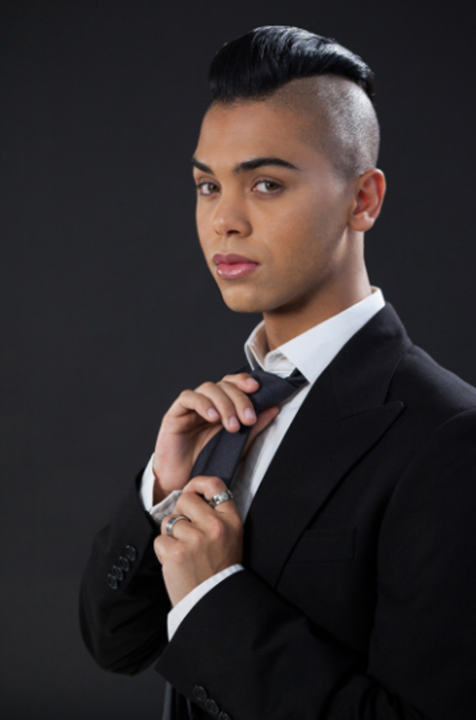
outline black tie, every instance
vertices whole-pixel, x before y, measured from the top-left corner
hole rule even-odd
[[[223,428],[206,444],[197,458],[192,471],[191,478],[199,475],[216,476],[222,479],[229,488],[252,427],[242,425],[236,433],[230,433]],[[251,375],[259,382],[260,386],[256,392],[249,395],[252,403],[257,413],[274,405],[280,404],[308,382],[297,368],[288,378],[283,378],[263,370],[252,370]],[[166,692],[162,720],[172,720],[180,713],[173,708],[185,700],[189,718],[194,717],[190,700],[184,698],[176,693],[170,684],[166,681]]]
[[[241,457],[252,427],[242,425],[236,433],[231,433],[223,428],[206,444],[197,458],[193,468],[191,478],[198,475],[215,476],[221,478],[229,488]],[[257,413],[274,405],[280,404],[308,382],[297,368],[288,378],[283,378],[263,370],[257,369],[250,373],[261,385],[257,391],[249,395],[251,401]]]

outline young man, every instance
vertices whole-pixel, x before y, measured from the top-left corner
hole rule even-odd
[[[385,177],[376,167],[379,140],[371,72],[360,59],[336,43],[295,28],[264,27],[223,47],[211,66],[212,103],[204,119],[193,161],[197,193],[197,225],[204,256],[228,306],[238,312],[262,312],[263,320],[246,343],[247,371],[182,392],[163,419],[152,461],[107,528],[98,534],[82,587],[81,619],[85,642],[99,664],[115,672],[136,673],[157,659],[157,670],[176,689],[167,696],[165,717],[181,720],[214,716],[223,720],[302,719],[325,720],[472,720],[476,715],[476,581],[476,487],[476,391],[438,365],[410,342],[395,312],[369,283],[363,256],[364,234],[377,219],[385,192]],[[247,446],[231,477],[193,470],[202,449],[241,433]],[[299,378],[285,401],[268,400],[256,415],[253,401],[271,380]]]

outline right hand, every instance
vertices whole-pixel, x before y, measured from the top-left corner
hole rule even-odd
[[[224,427],[230,432],[237,432],[241,424],[253,427],[244,450],[244,456],[255,437],[279,414],[279,406],[273,406],[256,415],[248,394],[258,391],[259,383],[246,372],[234,375],[227,375],[218,383],[206,382],[194,390],[184,390],[163,417],[156,444],[153,465],[153,469],[156,480],[154,490],[154,504],[159,502],[174,490],[181,489],[188,483],[194,463],[202,449],[212,437]]]

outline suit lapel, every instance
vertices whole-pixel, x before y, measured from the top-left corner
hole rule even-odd
[[[304,530],[345,475],[360,458],[374,446],[403,411],[403,402],[385,403],[390,382],[398,362],[411,344],[393,308],[388,305],[352,338],[316,382],[293,421],[270,466],[251,506],[245,525],[245,564],[273,586],[278,582],[282,568]]]

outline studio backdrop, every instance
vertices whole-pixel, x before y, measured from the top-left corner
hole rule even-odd
[[[396,308],[414,341],[470,383],[476,383],[476,308],[474,220],[476,103],[473,89],[475,56],[470,2],[293,1],[243,0],[239,3],[145,0],[4,0],[0,3],[1,281],[2,432],[1,670],[0,715],[9,720],[158,719],[164,685],[153,669],[136,678],[115,676],[97,668],[81,642],[77,616],[78,586],[94,533],[105,523],[135,475],[148,462],[163,413],[182,389],[218,378],[242,364],[243,343],[258,317],[235,315],[224,306],[199,250],[194,223],[194,193],[190,161],[208,99],[206,77],[210,60],[223,43],[261,24],[295,25],[334,38],[360,55],[375,70],[382,143],[380,166],[387,175],[388,193],[381,218],[366,240],[370,279]]]

